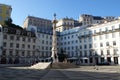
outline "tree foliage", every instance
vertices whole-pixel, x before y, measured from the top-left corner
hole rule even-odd
[[[60,62],[66,61],[65,60],[68,56],[64,50],[62,49],[61,48],[61,53],[58,54],[59,63]]]
[[[3,26],[14,28],[20,29],[24,29],[22,27],[13,23],[12,24],[12,19],[10,17],[7,21],[6,19]]]

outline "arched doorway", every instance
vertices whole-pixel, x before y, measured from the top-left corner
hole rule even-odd
[[[0,64],[1,63],[2,64],[6,64],[7,59],[5,58],[7,57],[2,57],[1,60]]]
[[[8,62],[9,64],[13,64],[13,62],[14,62],[12,58],[9,58]]]
[[[114,64],[118,64],[118,57],[114,57]]]
[[[15,58],[14,64],[19,64],[19,58]]]

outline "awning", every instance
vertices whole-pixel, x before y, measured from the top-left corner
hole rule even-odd
[[[72,58],[67,58],[68,60],[73,59],[79,59],[76,57],[70,57]]]
[[[87,57],[82,57],[79,59],[90,59]]]

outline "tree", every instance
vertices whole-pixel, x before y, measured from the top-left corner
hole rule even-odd
[[[68,56],[67,56],[66,52],[62,49],[61,48],[61,53],[58,54],[59,63],[60,62],[62,62],[66,60]]]
[[[24,29],[22,27],[13,23],[12,24],[12,19],[10,17],[9,19],[4,21],[4,25],[3,26],[14,28],[20,29]]]

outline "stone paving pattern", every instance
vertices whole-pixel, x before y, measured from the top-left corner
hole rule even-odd
[[[97,66],[97,69],[96,69],[92,66],[81,66],[80,68],[66,69],[52,69],[44,70],[30,69],[27,67],[0,67],[0,80],[120,80],[120,66]]]

